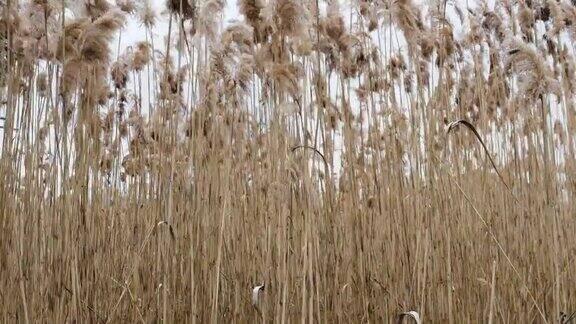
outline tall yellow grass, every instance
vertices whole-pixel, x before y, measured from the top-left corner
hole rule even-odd
[[[484,3],[394,1],[242,0],[233,5],[223,0],[170,0],[163,15],[146,1],[0,0],[0,134],[2,138],[0,164],[0,321],[5,322],[228,322],[407,322],[415,311],[423,322],[472,323],[555,323],[576,311],[575,142],[575,7],[568,1],[504,1],[492,6]],[[117,48],[126,20],[138,20],[147,39],[128,48]],[[237,5],[241,16],[237,22],[223,23],[225,6]],[[158,22],[166,21],[170,35],[158,37]]]

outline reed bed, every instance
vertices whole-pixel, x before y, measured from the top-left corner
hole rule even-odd
[[[366,1],[282,0],[170,0],[161,13],[148,1],[0,0],[0,137],[0,321],[5,322],[267,322],[376,323],[414,320],[443,323],[555,323],[569,318],[576,310],[576,234],[575,73],[576,8],[571,1],[539,0],[486,2],[389,0]],[[119,45],[126,21],[138,21],[146,40],[125,48]],[[224,9],[236,5],[241,15],[233,22],[223,20]],[[159,23],[167,25],[168,35],[159,35]]]

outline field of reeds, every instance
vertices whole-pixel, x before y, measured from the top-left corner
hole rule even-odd
[[[568,0],[471,1],[365,0],[163,0],[160,10],[147,1],[113,0],[0,0],[0,321],[4,323],[167,322],[210,323],[385,323],[414,321],[401,313],[415,311],[424,323],[568,323],[576,310],[576,109],[574,102],[576,91],[576,6]],[[127,46],[123,34],[128,21],[136,22],[144,39]],[[224,18],[224,9],[233,6],[240,14],[232,21]]]

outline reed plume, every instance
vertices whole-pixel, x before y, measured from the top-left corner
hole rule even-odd
[[[574,259],[575,241],[575,107],[574,6],[568,1],[479,1],[465,5],[460,1],[423,1],[168,0],[157,13],[157,2],[122,0],[0,0],[0,301],[1,322],[271,322],[384,323],[393,321],[546,323],[570,319],[570,305],[576,305]],[[462,125],[471,131],[455,132]]]

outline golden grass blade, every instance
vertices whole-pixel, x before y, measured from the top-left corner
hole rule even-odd
[[[491,155],[482,138],[474,125],[469,122],[462,119],[449,123],[447,129],[446,134],[449,135],[451,131],[452,131],[459,126],[462,125],[472,131],[474,135],[480,143],[493,168],[497,174],[502,183],[507,189],[514,199],[518,202],[516,197],[511,189],[504,179],[497,167]]]
[[[299,149],[308,149],[313,151],[320,157],[324,163],[324,165],[328,168],[329,165],[328,165],[327,161],[322,153],[316,148],[311,146],[303,145],[298,145],[291,148],[291,152],[294,152]]]

